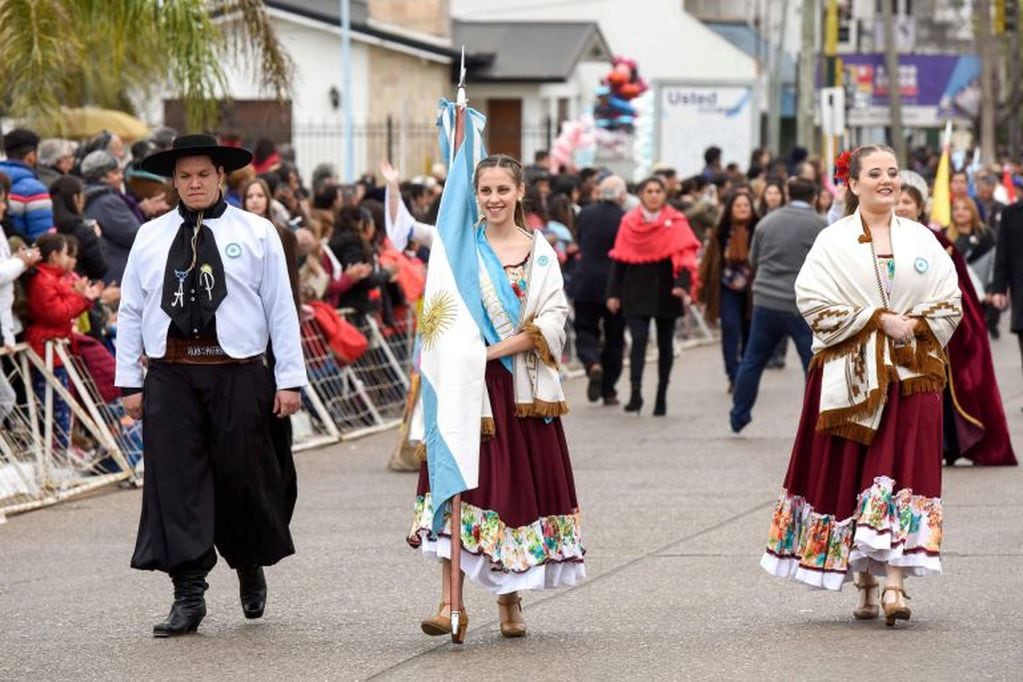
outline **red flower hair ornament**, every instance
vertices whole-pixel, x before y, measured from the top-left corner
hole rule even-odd
[[[850,172],[850,166],[852,151],[846,150],[835,159],[835,180],[843,184],[848,184]]]

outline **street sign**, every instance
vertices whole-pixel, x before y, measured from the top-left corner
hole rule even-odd
[[[826,87],[821,89],[819,98],[820,108],[820,124],[825,135],[840,136],[844,134],[846,125],[845,116],[845,93],[843,87]]]

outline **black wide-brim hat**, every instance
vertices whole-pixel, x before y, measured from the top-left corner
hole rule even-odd
[[[169,178],[173,176],[176,162],[182,158],[197,156],[209,156],[216,166],[222,166],[227,173],[240,169],[251,163],[253,156],[249,150],[238,147],[231,147],[220,145],[214,136],[205,134],[180,135],[174,139],[171,148],[149,155],[138,164],[139,168],[156,175]]]

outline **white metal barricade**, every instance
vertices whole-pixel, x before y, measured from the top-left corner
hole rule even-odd
[[[136,473],[121,447],[124,440],[120,442],[108,425],[109,406],[97,403],[95,385],[87,370],[76,360],[71,359],[63,342],[47,344],[45,360],[41,358],[25,344],[19,344],[12,352],[0,350],[4,387],[9,387],[14,400],[3,402],[0,435],[0,517],[52,504],[113,483],[138,480]]]

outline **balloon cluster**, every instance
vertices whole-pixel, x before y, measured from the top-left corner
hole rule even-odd
[[[597,101],[594,110],[595,123],[600,128],[608,130],[622,130],[626,132],[632,132],[637,112],[630,102],[648,90],[648,84],[639,76],[637,62],[617,55],[612,62],[612,69],[602,80],[601,84],[596,90]]]
[[[594,134],[594,122],[591,116],[585,114],[578,120],[570,120],[562,123],[560,134],[552,146],[550,154],[552,169],[556,173],[575,167],[587,166],[592,164],[596,145]]]

